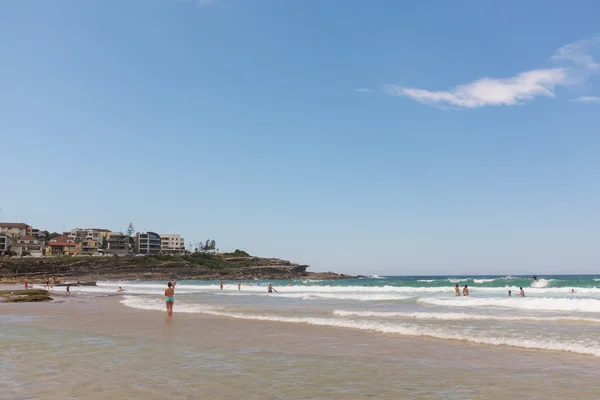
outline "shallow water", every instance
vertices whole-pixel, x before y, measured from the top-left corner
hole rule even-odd
[[[328,282],[293,282],[293,286],[277,283],[278,293],[266,294],[266,283],[238,288],[235,282],[226,282],[222,291],[217,282],[178,282],[174,318],[165,318],[164,283],[103,283],[96,287],[74,287],[69,297],[58,287],[53,296],[60,301],[46,304],[0,304],[0,399],[164,399],[367,399],[430,398],[465,399],[518,397],[531,399],[564,398],[597,399],[600,392],[600,335],[600,294],[593,288],[583,288],[572,295],[567,288],[526,288],[527,298],[506,298],[503,288],[471,287],[471,297],[454,298],[451,281],[435,287],[407,287],[404,281],[385,285],[385,279],[376,279],[377,286],[358,286],[355,280],[329,286]],[[126,289],[125,294],[116,294],[118,285]]]
[[[253,281],[251,286],[242,285],[238,290],[237,282],[225,282],[222,290],[217,282],[186,281],[177,283],[176,312],[216,315],[245,320],[272,321],[295,324],[306,324],[372,331],[405,336],[423,336],[492,345],[503,345],[523,348],[571,352],[600,357],[600,289],[593,287],[600,279],[596,276],[578,276],[554,276],[533,281],[528,277],[401,277],[343,280],[335,282],[308,281],[274,282],[277,292],[268,295],[266,288],[268,281]],[[115,295],[118,285],[127,289],[120,298],[123,304],[131,308],[161,311],[164,307],[163,299],[164,283],[152,282],[122,283],[102,283],[97,287],[82,287],[72,289],[83,295]],[[454,296],[454,282],[473,282],[469,297]],[[530,283],[525,287],[526,297],[516,297],[520,288],[509,285]],[[513,297],[507,297],[508,290],[513,291]]]
[[[154,312],[122,308],[111,299],[91,300],[85,303],[69,302],[10,309],[24,315],[38,314],[36,318],[12,317],[0,326],[0,351],[2,355],[0,386],[1,399],[157,399],[161,398],[186,399],[351,399],[446,398],[450,399],[523,397],[528,398],[597,398],[600,385],[597,381],[598,364],[595,358],[550,352],[510,350],[426,339],[400,339],[396,336],[303,325],[295,326],[273,322],[255,322],[197,316],[193,314],[175,316],[170,319]]]

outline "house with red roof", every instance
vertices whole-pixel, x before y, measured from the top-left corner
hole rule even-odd
[[[76,243],[72,241],[49,241],[45,248],[45,255],[49,257],[56,257],[73,256],[78,254],[78,249],[80,246]]]

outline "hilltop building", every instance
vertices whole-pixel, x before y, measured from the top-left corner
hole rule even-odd
[[[110,233],[110,231],[105,229],[97,229],[89,228],[83,229],[77,228],[70,231],[68,235],[69,239],[77,243],[90,240],[98,242],[102,248],[105,238],[106,232]]]
[[[12,241],[11,237],[6,235],[2,233],[0,233],[0,256],[6,255],[7,252],[11,250],[12,245]]]
[[[110,254],[121,256],[125,256],[132,253],[130,242],[130,236],[126,235],[119,232],[111,232],[108,238],[105,253]]]
[[[35,257],[39,257],[43,256],[45,251],[44,246],[44,242],[40,239],[31,235],[28,235],[15,240],[11,250],[19,256],[27,255],[28,254]]]
[[[50,241],[45,248],[45,255],[49,257],[54,257],[73,256],[78,254],[78,248],[81,246],[72,241],[66,241],[62,242],[56,241]]]
[[[145,254],[155,254],[161,252],[161,246],[162,242],[161,237],[159,234],[152,232],[144,232],[140,233],[138,232],[136,236],[136,248],[138,253]]]
[[[182,238],[180,234],[160,234],[161,242],[161,252],[169,254],[176,254],[185,253],[185,245],[184,238]]]
[[[0,232],[12,238],[18,238],[26,236],[31,235],[31,231],[32,227],[30,225],[23,223],[18,223],[0,222]]]

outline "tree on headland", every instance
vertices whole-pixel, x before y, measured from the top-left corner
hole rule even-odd
[[[213,252],[214,253],[216,249],[216,242],[215,240],[211,240],[210,245],[210,247]]]
[[[133,225],[130,221],[130,223],[127,229],[126,234],[129,236],[133,236],[135,234],[135,230]]]
[[[50,233],[50,232],[46,230],[42,232],[42,237],[45,242],[49,242],[52,239],[58,236],[60,236],[60,234],[56,232]]]

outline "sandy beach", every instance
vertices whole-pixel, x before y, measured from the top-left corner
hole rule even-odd
[[[168,397],[174,399],[358,399],[439,398],[456,399],[475,398],[498,399],[510,397],[596,399],[600,388],[597,377],[600,366],[596,357],[472,344],[455,341],[405,337],[366,331],[273,322],[239,320],[198,314],[177,313],[176,305],[174,318],[167,318],[163,312],[128,308],[119,303],[119,296],[93,297],[55,295],[55,302],[36,304],[1,304],[0,350],[3,355],[0,384],[3,399],[162,399]]]

